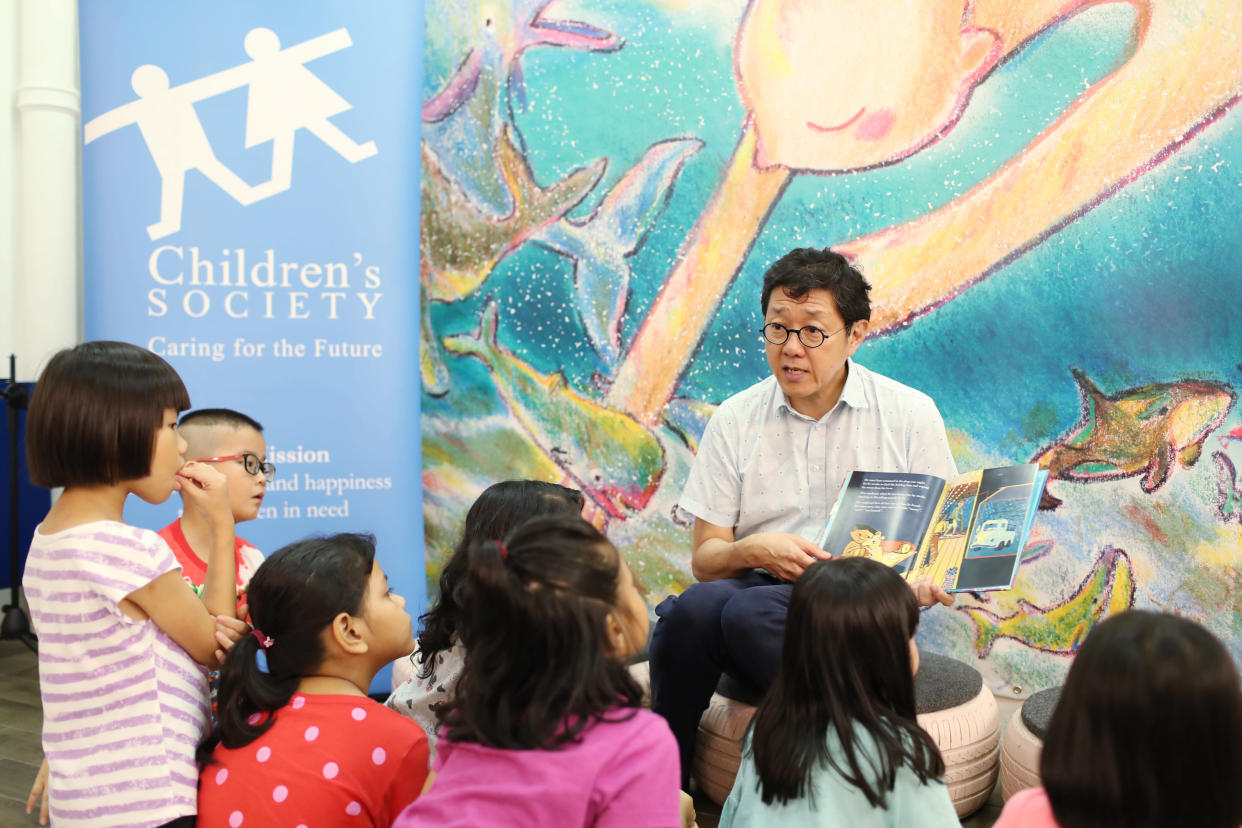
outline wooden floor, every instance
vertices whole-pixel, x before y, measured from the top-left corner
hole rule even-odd
[[[25,810],[26,799],[42,758],[40,735],[42,721],[36,655],[24,645],[14,641],[0,641],[0,827],[37,825],[36,815],[26,815]]]
[[[25,814],[25,800],[42,758],[40,743],[41,717],[36,656],[26,647],[18,642],[0,641],[0,828],[37,825],[36,816]],[[701,794],[696,801],[699,828],[716,828],[721,809]],[[964,828],[990,828],[999,815],[999,808],[994,799],[980,811],[963,822]]]

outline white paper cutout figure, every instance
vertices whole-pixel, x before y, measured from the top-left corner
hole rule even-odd
[[[131,76],[131,85],[138,99],[99,115],[84,126],[85,143],[130,124],[137,125],[161,177],[160,221],[146,228],[152,241],[180,230],[185,174],[195,168],[244,207],[288,189],[291,185],[294,135],[300,127],[309,131],[352,164],[378,153],[373,140],[360,145],[327,120],[352,106],[302,64],[353,45],[347,30],[342,28],[282,50],[277,35],[268,28],[255,28],[248,33],[243,44],[252,61],[172,88],[165,70],[151,63],[138,67]],[[271,180],[252,187],[216,158],[193,103],[249,84],[245,146],[249,148],[273,140],[273,159]]]
[[[272,179],[262,187],[263,197],[287,190],[291,184],[294,136],[298,128],[305,128],[349,162],[354,163],[374,155],[378,152],[373,140],[359,145],[327,119],[353,107],[349,103],[304,66],[306,62],[353,45],[346,29],[340,29],[282,50],[277,34],[268,28],[255,28],[248,33],[244,42],[245,51],[253,59],[247,108],[246,148],[273,140]]]

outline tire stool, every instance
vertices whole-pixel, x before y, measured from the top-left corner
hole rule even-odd
[[[997,780],[1000,746],[998,709],[993,693],[984,686],[981,674],[968,664],[949,657],[931,653],[920,653],[920,667],[915,676],[916,711],[919,724],[930,734],[940,750],[946,766],[945,780],[959,819],[975,812],[986,802]]]
[[[1037,692],[1028,698],[1009,720],[1001,747],[1000,768],[1001,793],[1005,801],[1020,790],[1039,786],[1041,782],[1039,770],[1043,741],[1061,692],[1062,687],[1054,687]]]
[[[700,789],[717,805],[722,805],[730,792],[740,764],[743,737],[755,713],[762,693],[725,673],[721,679],[699,724],[692,774]]]

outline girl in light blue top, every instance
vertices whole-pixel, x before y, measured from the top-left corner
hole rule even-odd
[[[913,677],[919,663],[914,637],[919,617],[917,602],[907,583],[889,567],[863,557],[814,562],[793,586],[779,672],[758,709],[743,747],[743,760],[720,821],[721,828],[840,826],[854,828],[958,828],[959,823],[944,780],[944,763],[933,740],[916,722]]]

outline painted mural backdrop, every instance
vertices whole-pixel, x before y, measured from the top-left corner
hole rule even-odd
[[[764,267],[793,246],[832,246],[854,258],[874,285],[873,333],[856,357],[870,367],[930,393],[942,408],[960,469],[1039,460],[1053,473],[1016,586],[924,615],[921,646],[976,662],[996,689],[1021,694],[1059,682],[1084,635],[1100,618],[1133,605],[1163,608],[1204,621],[1242,657],[1242,415],[1235,403],[1242,376],[1242,336],[1237,309],[1242,283],[1242,49],[1242,11],[1234,0],[1155,0],[1101,4],[1053,0],[822,0],[428,0],[423,103],[421,266],[424,481],[430,576],[449,553],[468,503],[490,482],[522,475],[560,481],[587,492],[591,517],[628,553],[652,601],[689,583],[690,526],[674,508],[707,417],[719,402],[766,375],[757,302]]]

